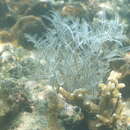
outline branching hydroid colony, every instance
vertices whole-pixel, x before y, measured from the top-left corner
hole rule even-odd
[[[119,21],[117,17],[113,20],[108,20],[102,17],[100,20],[96,20],[90,25],[84,20],[80,22],[71,18],[69,19],[65,19],[56,13],[52,15],[52,19],[47,18],[52,22],[52,28],[45,34],[45,38],[39,38],[36,36],[30,36],[26,35],[30,41],[34,43],[34,45],[37,49],[38,59],[44,61],[44,69],[39,77],[43,76],[41,77],[48,79],[49,84],[56,86],[62,86],[70,90],[77,88],[86,88],[89,90],[95,90],[97,83],[102,82],[107,74],[110,70],[109,65],[109,61],[118,59],[122,55],[124,51],[127,51],[127,49],[123,50],[123,46],[122,42],[125,38],[123,31],[124,26]]]

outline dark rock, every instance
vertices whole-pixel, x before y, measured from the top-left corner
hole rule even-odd
[[[28,40],[25,35],[27,34],[33,36],[36,34],[40,37],[44,35],[43,34],[47,31],[46,30],[45,24],[42,21],[42,19],[36,16],[29,15],[31,16],[24,16],[17,21],[15,25],[11,28],[11,32],[15,38],[18,42],[18,44],[22,45],[23,47],[28,49],[32,49],[34,44],[32,42],[28,41]]]
[[[7,17],[6,15],[3,21],[4,26],[2,27],[6,28],[9,28],[13,26],[16,22],[16,17],[15,17],[11,15],[7,15]]]
[[[5,23],[4,24],[4,19],[5,17],[8,13],[9,12],[8,7],[5,1],[3,0],[1,0],[0,3],[0,28],[3,28]]]
[[[44,23],[48,26],[52,25],[51,24],[50,21],[46,18],[44,17],[48,16],[46,17],[51,17],[52,13],[54,9],[51,3],[49,2],[37,2],[39,3],[34,3],[36,4],[32,5],[26,10],[25,15],[32,15],[41,17]]]
[[[5,16],[9,11],[8,7],[5,1],[3,0],[1,0],[0,3],[0,17],[1,17]],[[3,18],[0,18],[1,19]]]
[[[125,83],[126,87],[121,90],[121,91],[123,98],[127,99],[130,98],[130,75],[127,75],[121,79],[121,82]]]
[[[7,3],[3,0],[4,1],[0,1],[0,28],[9,28],[16,23],[16,16],[15,18],[10,10],[10,8],[8,4],[9,3]]]
[[[38,16],[45,15],[49,16],[51,12],[53,9],[53,7],[51,3],[49,2],[39,2],[31,6],[26,10],[25,15],[31,15]]]

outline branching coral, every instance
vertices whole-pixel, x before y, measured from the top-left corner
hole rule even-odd
[[[120,91],[121,87],[122,88],[126,86],[122,83],[118,83],[118,79],[120,78],[121,74],[117,72],[112,71],[109,77],[108,76],[108,80],[107,84],[100,84],[99,87],[100,87],[99,96],[98,100],[92,101],[93,100],[87,101],[89,100],[82,95],[84,95],[84,91],[78,90],[74,90],[78,92],[69,93],[65,90],[62,88],[60,88],[60,93],[65,97],[66,101],[73,103],[81,107],[82,111],[85,115],[84,114],[84,118],[86,121],[86,127],[93,130],[102,130],[106,129],[115,130],[126,130],[127,128],[127,117],[124,112],[126,107],[124,102],[122,101],[122,97]],[[85,98],[80,98],[83,97]],[[80,104],[79,102],[80,99]]]
[[[127,125],[127,116],[124,114],[125,108],[126,107],[124,102],[122,101],[122,97],[120,91],[120,89],[125,87],[126,86],[122,83],[118,83],[119,78],[121,77],[121,73],[115,72],[113,70],[108,78],[108,83],[106,84],[101,84],[99,85],[100,89],[100,97],[101,95],[99,106],[100,104],[100,114],[97,115],[97,119],[99,120],[99,124],[97,124],[98,127],[102,127],[101,126],[112,128],[114,130],[122,129],[126,129]]]

